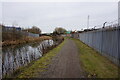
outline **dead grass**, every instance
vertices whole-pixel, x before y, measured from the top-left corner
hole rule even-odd
[[[46,40],[51,39],[53,38],[49,36],[43,36],[39,37],[35,37],[37,38],[30,37],[26,37],[22,39],[13,41],[8,41],[10,40],[2,42],[2,46],[6,46],[15,45],[26,43],[35,42]]]

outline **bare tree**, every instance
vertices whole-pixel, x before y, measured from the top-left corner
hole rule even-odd
[[[26,31],[27,31],[31,33],[37,34],[41,34],[41,29],[36,26],[32,26],[32,28],[26,29],[23,30]]]
[[[61,27],[57,27],[57,29],[56,27],[53,33],[56,34],[64,34],[66,31],[67,30]]]

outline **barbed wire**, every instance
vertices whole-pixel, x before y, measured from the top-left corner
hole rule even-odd
[[[110,22],[105,22],[105,26],[104,26],[104,22],[103,24],[100,24],[96,26],[93,27],[96,28],[102,28],[103,26],[105,27],[117,27],[118,25],[118,19],[115,20]],[[119,17],[119,19],[120,19],[120,18]]]

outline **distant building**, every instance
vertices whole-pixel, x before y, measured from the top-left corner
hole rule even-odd
[[[79,38],[79,34],[76,30],[71,32],[71,37],[74,38],[78,39]]]
[[[12,30],[21,31],[21,28],[19,27],[8,26],[4,26],[3,29],[4,30]]]
[[[50,36],[52,34],[48,33],[43,33],[39,34],[39,36]]]
[[[71,37],[71,31],[67,31],[66,34],[67,37]]]

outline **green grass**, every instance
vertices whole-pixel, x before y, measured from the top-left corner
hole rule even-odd
[[[65,42],[64,40],[61,44],[47,53],[42,57],[36,61],[32,62],[32,65],[19,69],[21,70],[21,72],[18,76],[17,74],[17,78],[34,78],[38,76],[39,74],[40,76],[40,72],[46,71],[46,69],[48,66],[47,65],[51,63],[51,59],[60,51]]]
[[[76,39],[71,39],[74,40],[78,48],[79,52],[80,61],[82,64],[82,68],[88,73],[88,77],[92,77],[94,76],[98,78],[118,78],[118,67],[110,61],[105,57],[104,57],[99,53],[86,45],[81,42],[80,40]]]

